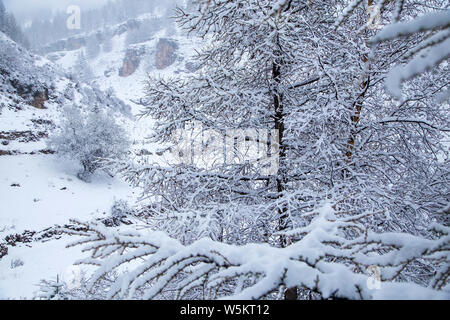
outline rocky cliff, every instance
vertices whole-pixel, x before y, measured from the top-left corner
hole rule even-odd
[[[156,49],[155,62],[156,68],[161,70],[167,68],[175,62],[177,58],[176,52],[178,48],[178,44],[172,40],[161,38],[158,43]]]

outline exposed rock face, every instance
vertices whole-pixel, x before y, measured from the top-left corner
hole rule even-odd
[[[48,138],[48,133],[44,131],[34,131],[28,130],[30,131],[10,131],[8,132],[4,131],[0,131],[0,140],[3,140],[1,144],[6,147],[10,145],[10,141],[14,141],[19,143],[23,143],[36,142],[42,139]],[[0,156],[7,156],[23,154],[44,154],[50,150],[42,150],[30,152],[24,152],[17,150],[7,149],[9,150],[4,150],[0,149]]]
[[[127,77],[133,74],[138,68],[139,67],[142,55],[146,52],[144,47],[139,47],[141,48],[132,48],[127,50],[123,63],[123,64],[119,71],[119,76],[123,77]]]
[[[8,132],[4,131],[0,131],[0,139],[4,139],[6,141],[28,142],[35,142],[48,137],[48,134],[44,131],[35,132],[31,131],[12,131]]]
[[[165,39],[160,39],[157,45],[157,48],[155,60],[155,64],[157,69],[164,69],[168,67],[173,64],[176,60],[177,57],[175,53],[178,48],[178,46],[176,42],[171,40]]]
[[[0,156],[7,156],[15,154],[12,152],[14,151],[7,150],[0,150]],[[0,257],[1,259],[1,254]]]
[[[39,109],[45,109],[45,103],[48,99],[48,95],[47,92],[43,91],[39,92],[36,92],[34,95],[33,101],[32,102],[32,106]]]
[[[119,72],[119,76],[123,77],[127,77],[131,75],[135,72],[138,67],[140,62],[138,58],[137,60],[137,57],[129,57],[129,56],[124,59],[123,65],[120,69]]]

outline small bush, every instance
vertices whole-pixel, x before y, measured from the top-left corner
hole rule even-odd
[[[11,260],[11,269],[14,269],[24,265],[24,261],[19,258]]]
[[[72,106],[64,109],[63,116],[63,121],[60,132],[50,138],[48,144],[51,149],[55,151],[57,155],[71,159],[75,159],[79,161],[84,170],[78,173],[78,177],[84,181],[89,182],[92,174],[101,167],[100,159],[115,159],[123,157],[129,149],[130,143],[124,130],[115,121],[114,116],[98,110],[88,111],[83,115],[80,108]]]
[[[111,208],[110,216],[102,221],[107,227],[112,227],[119,226],[122,224],[130,224],[130,222],[126,218],[134,214],[134,210],[129,205],[126,201],[122,200],[118,200],[116,201],[115,201]]]

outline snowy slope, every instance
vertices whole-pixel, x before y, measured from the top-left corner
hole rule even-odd
[[[0,238],[13,234],[22,234],[25,230],[34,231],[40,231],[56,225],[62,226],[69,223],[69,219],[74,218],[86,221],[97,218],[104,218],[109,214],[111,206],[115,200],[125,200],[133,203],[136,199],[132,189],[122,181],[98,174],[91,184],[85,183],[76,178],[77,166],[70,162],[57,159],[52,155],[22,155],[14,156],[0,157],[0,191],[2,204],[0,218]],[[62,275],[72,266],[75,261],[83,256],[79,247],[67,250],[63,247],[74,240],[68,237],[39,240],[31,243],[19,243],[8,248],[8,254],[0,260],[0,298],[33,298],[33,292],[37,289],[36,285],[42,279],[53,279],[58,275]],[[23,266],[12,268],[12,262],[18,259],[24,262]]]
[[[49,236],[29,243],[18,241],[14,244],[7,244],[7,238],[23,235],[25,231],[38,233],[55,225],[66,225],[72,217],[84,220],[103,218],[109,214],[111,207],[116,200],[135,202],[134,190],[119,178],[112,178],[99,172],[89,184],[81,181],[75,176],[79,169],[77,162],[59,159],[47,149],[46,140],[57,128],[62,107],[68,104],[88,105],[95,104],[111,112],[123,126],[128,126],[134,122],[128,106],[116,97],[108,95],[95,87],[74,81],[68,77],[65,71],[47,59],[29,53],[0,33],[1,70],[0,76],[0,246],[8,249],[8,254],[4,256],[0,255],[0,299],[33,298],[40,279],[52,279],[72,266],[81,255],[80,248],[67,250],[63,247],[72,239]],[[40,90],[48,95],[42,109],[32,106],[35,93]]]
[[[101,50],[97,56],[87,60],[94,76],[90,84],[80,83],[77,79],[76,62],[81,52],[87,55],[85,46],[72,51],[49,52],[45,58],[28,52],[0,33],[0,42],[6,50],[5,60],[14,58],[14,62],[4,65],[3,70],[13,71],[14,75],[1,75],[0,107],[0,242],[5,246],[6,238],[31,231],[34,235],[32,242],[17,242],[15,246],[7,245],[8,254],[0,259],[0,299],[34,298],[40,279],[55,279],[57,275],[62,277],[82,255],[79,248],[65,249],[66,244],[74,239],[64,236],[52,236],[42,239],[37,236],[41,232],[56,225],[63,226],[73,218],[87,221],[107,217],[110,213],[111,207],[116,200],[124,200],[131,204],[136,202],[138,192],[118,177],[114,178],[98,172],[90,184],[79,180],[76,175],[80,168],[77,163],[57,158],[47,147],[46,139],[58,128],[60,113],[64,105],[73,104],[85,107],[99,105],[113,113],[118,121],[127,131],[133,143],[132,149],[137,155],[143,151],[148,155],[154,155],[158,146],[149,144],[146,139],[152,132],[153,119],[142,119],[136,122],[136,117],[142,110],[142,106],[136,103],[145,96],[145,82],[149,75],[155,77],[169,77],[189,72],[187,65],[202,41],[179,33],[174,35],[163,29],[152,35],[149,40],[128,46],[126,42],[127,33],[117,33],[111,40],[111,50]],[[156,64],[157,47],[160,39],[167,39],[176,45],[176,58],[169,66],[157,69]],[[124,77],[119,74],[130,47],[143,51],[138,68],[130,75]],[[34,97],[38,91],[46,92],[48,98],[44,104],[44,110],[32,106]],[[20,87],[32,87],[27,94],[22,94]],[[20,79],[18,88],[11,84],[13,78]]]
[[[76,178],[76,174],[80,169],[76,163],[59,159],[52,155],[20,155],[0,157],[0,193],[2,197],[2,204],[0,220],[0,235],[10,232],[20,233],[26,230],[42,230],[55,224],[62,225],[68,222],[68,218],[77,218],[83,220],[88,220],[93,217],[101,217],[108,213],[111,205],[115,199],[124,199],[133,200],[132,191],[124,182],[98,173],[92,183],[86,183]]]
[[[160,39],[166,39],[168,35],[165,29],[153,34],[152,40],[132,45],[132,47],[141,48],[145,48],[145,54],[141,57],[141,61],[136,71],[131,75],[127,77],[123,77],[119,75],[119,71],[122,66],[127,51],[130,47],[126,45],[126,41],[127,33],[115,36],[111,39],[112,45],[112,50],[108,52],[101,51],[98,56],[88,61],[94,75],[93,83],[94,83],[104,90],[108,90],[112,88],[117,96],[131,106],[133,115],[139,114],[142,110],[142,106],[135,103],[141,100],[145,95],[145,82],[149,76],[154,77],[169,77],[190,72],[186,68],[186,63],[189,62],[196,53],[196,51],[204,42],[200,39],[193,37],[188,37],[181,33],[170,37],[170,40],[175,42],[178,46],[176,53],[177,59],[173,64],[163,69],[157,69],[155,66],[156,47]],[[68,72],[76,73],[75,66],[78,55],[82,52],[86,53],[86,47],[81,47],[80,49],[71,51],[55,52],[48,54],[56,64]],[[142,119],[130,125],[128,129],[133,139],[140,142],[152,132],[151,130],[153,123],[152,119]],[[148,149],[153,149],[155,147],[142,145],[142,147]]]
[[[95,76],[90,85],[78,82],[74,77],[77,73],[74,66],[81,51],[86,52],[85,47],[72,51],[51,52],[47,55],[48,59],[27,52],[0,33],[2,45],[22,58],[13,65],[8,65],[3,69],[14,70],[18,77],[34,87],[36,83],[48,90],[48,100],[44,103],[45,109],[38,109],[32,106],[33,92],[24,97],[7,81],[11,79],[3,76],[0,92],[0,202],[0,244],[5,245],[7,236],[22,235],[29,231],[34,233],[33,242],[17,242],[15,246],[6,245],[9,253],[0,259],[0,299],[33,299],[41,279],[55,279],[57,275],[61,278],[72,268],[74,262],[84,256],[79,248],[65,249],[66,245],[74,239],[66,236],[54,235],[40,239],[39,234],[55,225],[63,226],[73,218],[87,221],[107,217],[110,213],[111,207],[116,200],[124,200],[131,204],[136,202],[138,192],[119,178],[112,178],[99,172],[89,184],[79,180],[76,175],[80,168],[77,163],[60,159],[47,150],[46,138],[58,128],[60,111],[64,105],[71,104],[83,105],[99,104],[115,115],[117,120],[127,131],[133,142],[133,150],[137,153],[145,151],[152,155],[158,147],[148,143],[146,139],[152,132],[153,119],[136,120],[134,116],[142,112],[142,106],[135,103],[144,97],[145,82],[149,75],[156,77],[168,77],[189,72],[185,66],[200,45],[200,40],[187,37],[183,35],[173,36],[169,39],[177,44],[176,61],[165,69],[158,69],[155,65],[156,48],[160,39],[169,37],[165,29],[153,34],[151,39],[142,43],[133,44],[133,47],[145,48],[145,54],[135,72],[127,77],[120,76],[119,71],[129,48],[126,44],[127,33],[118,34],[111,39],[112,50],[108,52],[101,51],[97,57],[87,60]],[[114,96],[104,93],[114,91]]]

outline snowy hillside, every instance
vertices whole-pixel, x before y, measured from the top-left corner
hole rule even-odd
[[[134,122],[130,107],[115,96],[106,94],[98,88],[69,79],[66,72],[46,59],[29,53],[4,35],[0,33],[0,188],[1,199],[0,218],[0,245],[3,251],[7,248],[7,254],[0,259],[0,298],[31,298],[41,278],[52,278],[73,264],[76,259],[76,253],[66,259],[55,259],[67,242],[63,239],[59,240],[44,236],[41,240],[21,240],[20,236],[29,232],[38,233],[54,226],[67,224],[71,218],[89,219],[106,217],[115,201],[119,200],[136,201],[132,189],[121,180],[100,174],[89,184],[79,180],[76,176],[78,164],[72,161],[64,161],[56,157],[47,147],[46,139],[58,128],[61,108],[66,104],[95,105],[108,110],[126,127],[131,127]],[[15,269],[13,261],[23,261],[23,265]],[[10,241],[4,241],[9,237]]]
[[[80,181],[76,176],[79,166],[76,162],[57,158],[47,146],[47,137],[58,128],[61,109],[67,104],[88,105],[95,104],[110,111],[127,131],[133,142],[133,151],[137,154],[151,155],[159,146],[147,144],[146,137],[152,133],[153,120],[147,118],[136,122],[136,117],[143,109],[138,103],[143,97],[144,87],[149,74],[156,77],[168,77],[193,71],[189,61],[200,41],[182,36],[167,37],[167,30],[163,29],[157,32],[147,41],[130,45],[126,43],[127,31],[112,37],[110,51],[101,50],[96,57],[87,59],[93,77],[88,80],[92,85],[80,82],[77,78],[77,62],[79,55],[86,52],[86,46],[70,51],[49,52],[46,58],[30,53],[2,34],[0,39],[3,67],[1,76],[2,86],[0,92],[0,172],[2,203],[0,215],[0,238],[4,239],[13,236],[21,240],[3,243],[3,248],[7,248],[8,254],[0,259],[0,268],[5,271],[0,274],[0,298],[33,298],[40,279],[53,279],[58,275],[63,275],[74,262],[82,256],[78,249],[73,249],[66,259],[55,261],[53,257],[59,255],[69,238],[56,235],[41,239],[40,235],[56,225],[63,226],[73,218],[88,220],[109,217],[111,206],[120,199],[134,204],[139,193],[119,178],[113,178],[99,172],[90,184]],[[125,76],[120,72],[126,62],[129,51],[140,53],[132,74]],[[172,43],[168,53],[159,43]],[[14,261],[24,261],[20,267],[11,267]],[[22,240],[21,235],[32,233],[28,240]],[[144,15],[138,20],[145,20],[148,15]],[[122,25],[111,27],[120,29]],[[25,94],[23,88],[29,88]]]
[[[171,34],[164,28],[148,35],[144,31],[140,31],[146,34],[145,41],[128,44],[127,39],[135,29],[127,27],[130,22],[91,32],[87,35],[77,35],[79,40],[96,34],[100,35],[112,32],[116,34],[109,41],[110,48],[105,51],[105,43],[100,43],[99,52],[93,57],[89,58],[89,49],[84,45],[75,50],[65,51],[58,51],[47,53],[46,57],[51,60],[69,73],[76,74],[78,69],[77,61],[80,55],[86,56],[87,62],[92,72],[92,77],[88,79],[104,91],[112,90],[121,100],[130,105],[133,114],[138,116],[142,111],[142,107],[139,103],[145,96],[145,83],[149,77],[167,78],[189,74],[196,70],[195,65],[192,61],[198,49],[205,45],[204,41],[198,38],[186,35],[180,31]],[[151,118],[144,118],[139,121],[129,124],[127,128],[136,144],[140,144],[141,149],[154,151],[155,146],[145,145],[145,138],[152,133],[153,122]],[[132,21],[136,23],[142,23],[152,19],[153,15],[145,14]],[[127,69],[125,75],[123,69]]]

